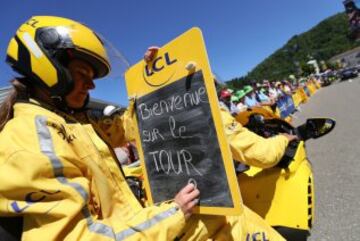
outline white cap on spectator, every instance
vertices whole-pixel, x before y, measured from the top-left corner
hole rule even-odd
[[[118,148],[114,148],[114,151],[117,157],[117,158],[121,165],[125,165],[130,163],[128,163],[129,157],[129,156],[127,152],[122,148],[120,147],[116,147]]]
[[[107,116],[111,116],[116,110],[117,109],[116,107],[112,105],[109,105],[105,107],[103,111],[103,115]]]

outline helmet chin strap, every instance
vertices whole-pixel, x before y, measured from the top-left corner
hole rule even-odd
[[[90,99],[89,93],[84,102],[83,106],[79,108],[75,108],[69,107],[68,103],[67,103],[65,98],[61,96],[51,96],[51,98],[55,107],[64,112],[69,113],[80,112],[85,111]]]
[[[61,96],[51,96],[52,102],[53,105],[58,109],[64,112],[70,112],[70,110],[66,102],[65,98],[64,98]]]

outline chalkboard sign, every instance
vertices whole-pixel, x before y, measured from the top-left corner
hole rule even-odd
[[[223,126],[213,79],[208,60],[205,46],[200,29],[192,28],[160,48],[153,60],[147,63],[142,60],[131,67],[125,74],[127,91],[129,96],[135,97],[135,108],[130,108],[137,129],[135,133],[136,143],[144,172],[144,183],[149,203],[157,203],[173,199],[178,192],[188,183],[194,183],[200,189],[200,204],[194,209],[194,213],[221,215],[237,215],[242,213],[242,201],[230,151]]]
[[[233,207],[233,205],[215,129],[210,110],[209,102],[204,84],[204,80],[201,70],[172,83],[152,93],[138,99],[136,104],[137,116],[145,162],[153,199],[155,203],[174,198],[177,192],[189,182],[195,183],[201,192],[200,205],[211,206]]]

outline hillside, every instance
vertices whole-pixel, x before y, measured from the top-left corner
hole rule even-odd
[[[277,80],[288,77],[290,74],[305,75],[311,71],[306,62],[313,58],[317,59],[319,61],[327,61],[333,56],[356,47],[360,45],[360,43],[349,40],[349,31],[346,13],[339,13],[324,20],[310,30],[299,35],[294,36],[281,48],[276,51],[253,69],[245,76],[233,79],[227,83],[234,87],[240,84],[240,82],[251,80],[264,80],[262,79]]]

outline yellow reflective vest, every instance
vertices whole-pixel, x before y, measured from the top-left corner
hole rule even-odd
[[[0,216],[24,216],[23,240],[173,240],[179,235],[185,224],[184,214],[174,203],[164,203],[160,205],[143,208],[132,193],[108,147],[95,132],[91,125],[66,120],[57,114],[37,105],[29,103],[17,103],[14,107],[14,118],[8,122],[0,135]]]

